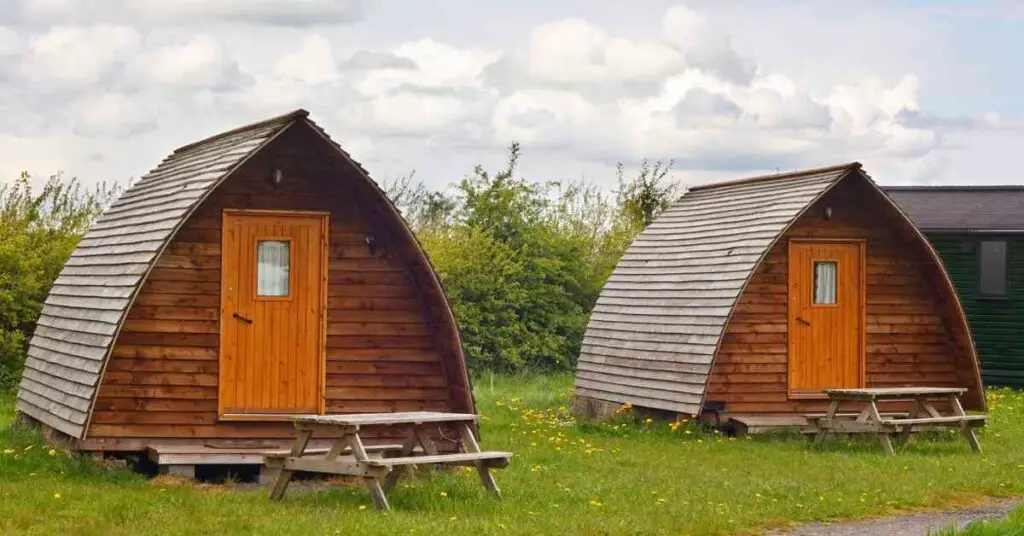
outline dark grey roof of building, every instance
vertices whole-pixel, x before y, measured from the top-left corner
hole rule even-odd
[[[1006,232],[1024,232],[1024,186],[911,186],[907,187],[882,187],[922,231]]]

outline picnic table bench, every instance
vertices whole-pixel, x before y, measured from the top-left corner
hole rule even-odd
[[[829,433],[860,433],[875,434],[886,453],[893,456],[894,451],[890,434],[898,433],[900,443],[906,443],[913,431],[929,426],[959,428],[974,452],[981,453],[981,447],[973,428],[983,425],[986,419],[986,415],[967,415],[959,399],[967,390],[963,388],[933,387],[898,387],[892,388],[828,389],[824,390],[831,402],[825,415],[807,415],[809,425],[815,432],[814,444],[820,444]],[[878,408],[878,402],[913,402],[913,408],[908,415],[883,415]],[[838,413],[842,403],[864,403],[864,408],[855,415]],[[932,404],[936,400],[947,400],[951,413],[944,415]]]
[[[498,451],[482,451],[473,433],[473,426],[480,418],[474,414],[431,412],[399,412],[317,416],[296,416],[291,419],[298,433],[289,451],[274,451],[265,453],[265,465],[281,469],[270,496],[273,501],[282,498],[295,471],[299,471],[352,476],[362,478],[378,510],[390,509],[386,495],[397,483],[407,467],[418,465],[467,465],[475,467],[484,486],[496,496],[500,498],[500,491],[489,469],[506,467],[513,453]],[[391,445],[380,448],[364,445],[360,432],[366,429],[396,428],[408,438],[396,449]],[[454,427],[463,452],[440,453],[427,432],[432,428],[440,429],[445,426]],[[316,431],[337,436],[329,450],[311,453],[306,448]],[[397,450],[397,457],[386,456]]]

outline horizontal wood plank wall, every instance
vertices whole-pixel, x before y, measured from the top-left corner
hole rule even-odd
[[[866,387],[889,387],[909,385],[959,386],[958,366],[965,361],[949,332],[948,310],[938,295],[933,268],[919,245],[908,238],[878,204],[864,201],[874,199],[864,185],[847,182],[841,184],[805,213],[769,253],[757,270],[739,301],[728,325],[708,384],[707,401],[726,401],[726,411],[734,413],[771,413],[824,411],[828,403],[818,400],[790,400],[787,396],[787,306],[788,238],[866,238]],[[824,206],[832,206],[833,216],[829,222],[824,219]]]
[[[351,190],[339,186],[315,154],[303,154],[302,148],[312,145],[288,132],[274,143],[294,157],[275,162],[284,170],[284,183],[276,190],[269,185],[269,161],[258,156],[217,189],[186,223],[157,263],[128,316],[104,376],[88,435],[94,444],[117,443],[103,438],[291,438],[294,430],[288,423],[218,422],[217,401],[220,288],[221,213],[224,208],[329,211],[331,215],[329,257],[326,392],[327,413],[373,412],[451,409],[450,396],[439,345],[421,299],[407,275],[405,258],[387,258],[389,232],[374,225],[360,208],[367,202],[354,197]],[[378,237],[376,255],[364,242],[367,231]]]

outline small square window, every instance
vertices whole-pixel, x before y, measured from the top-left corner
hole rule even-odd
[[[992,296],[1004,296],[1006,292],[1007,266],[1007,253],[1005,241],[981,241],[979,258],[980,266],[979,288],[981,295]]]
[[[289,293],[290,249],[290,242],[281,240],[262,240],[257,242],[257,296],[264,297],[287,297]]]
[[[814,299],[813,303],[817,305],[832,305],[837,303],[837,281],[838,269],[837,262],[833,261],[814,261]]]

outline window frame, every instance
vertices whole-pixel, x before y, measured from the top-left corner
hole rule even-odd
[[[976,243],[977,258],[976,262],[977,272],[976,290],[979,298],[983,299],[1002,300],[1009,299],[1010,273],[1010,241],[1005,238],[977,238]],[[984,275],[986,265],[984,261],[983,246],[986,243],[999,243],[1003,244],[1003,261],[1002,265],[1003,275],[1003,283],[1001,293],[994,293],[986,292],[983,288]]]
[[[816,308],[836,308],[840,307],[839,294],[840,263],[839,259],[831,258],[811,258],[811,265],[810,306]],[[818,303],[816,302],[817,266],[820,263],[829,263],[835,265],[835,278],[834,285],[835,301],[832,303]]]
[[[256,301],[292,301],[294,296],[295,280],[295,256],[293,238],[289,236],[275,237],[277,236],[257,236],[254,240],[254,247],[253,251],[254,259],[253,265],[255,270],[252,274],[253,280],[253,296]],[[261,242],[287,242],[288,252],[288,294],[279,296],[271,295],[261,295],[259,292],[259,247]]]

